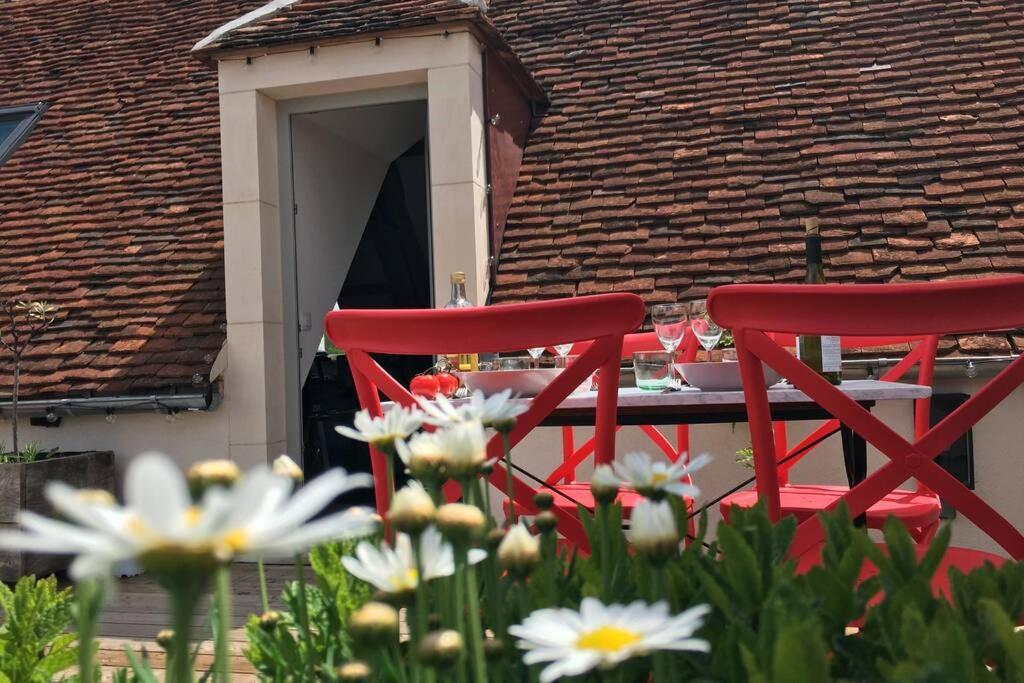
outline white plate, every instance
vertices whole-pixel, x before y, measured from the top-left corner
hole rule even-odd
[[[512,395],[526,398],[535,396],[547,386],[563,370],[551,368],[539,368],[523,370],[503,370],[468,372],[460,373],[461,378],[467,388],[471,391],[481,391],[486,397],[508,389],[512,390]]]
[[[743,387],[738,362],[700,362],[675,364],[676,370],[681,374],[688,384],[704,391],[740,391]],[[781,381],[781,376],[765,364],[764,371],[767,386],[771,386]]]

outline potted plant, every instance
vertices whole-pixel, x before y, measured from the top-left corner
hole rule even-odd
[[[79,487],[114,493],[114,454],[108,451],[66,452],[44,448],[34,442],[23,445],[19,438],[19,401],[22,361],[29,348],[56,321],[57,307],[42,301],[9,300],[0,305],[0,346],[10,354],[12,374],[11,407],[10,412],[12,442],[9,451],[0,440],[0,528],[15,527],[19,513],[25,510],[51,516],[53,512],[45,497],[46,483],[53,481],[62,481]],[[0,555],[0,580],[10,582],[28,574],[45,575],[66,568],[66,557],[2,551]]]

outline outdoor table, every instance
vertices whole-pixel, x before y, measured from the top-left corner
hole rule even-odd
[[[704,391],[688,386],[674,391],[649,391],[636,388],[619,388],[617,425],[724,424],[748,421],[743,391]],[[922,399],[931,396],[931,387],[913,384],[873,380],[845,380],[838,388],[869,411],[878,401]],[[767,392],[774,421],[831,420],[831,415],[812,401],[801,391],[787,384],[777,384]],[[588,426],[594,424],[596,391],[575,393],[563,401],[540,426]],[[864,439],[843,424],[841,431],[848,483],[851,487],[864,480],[867,474],[867,446]]]

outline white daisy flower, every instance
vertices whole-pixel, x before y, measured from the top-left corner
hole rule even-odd
[[[453,478],[458,479],[477,474],[487,455],[487,440],[483,425],[477,420],[453,423],[436,433],[448,474]]]
[[[528,402],[513,399],[510,388],[486,398],[481,391],[476,391],[464,402],[456,406],[439,394],[433,402],[418,396],[417,400],[425,414],[424,422],[442,428],[453,423],[471,421],[479,421],[486,427],[494,428],[499,431],[510,431],[514,426],[516,418],[528,410]]]
[[[395,443],[406,439],[422,427],[424,416],[419,410],[395,405],[381,417],[371,417],[366,410],[359,411],[354,418],[353,428],[342,426],[335,427],[336,432],[343,436],[356,440],[366,442],[381,450],[391,452],[395,447]]]
[[[679,537],[673,511],[667,500],[655,502],[645,498],[634,507],[630,519],[629,539],[638,552],[645,555],[662,558],[667,558],[679,550]]]
[[[703,624],[704,616],[711,610],[706,604],[694,607],[672,617],[666,602],[649,605],[640,601],[627,605],[605,605],[595,598],[583,598],[579,611],[563,608],[540,609],[530,614],[522,624],[509,627],[508,632],[519,639],[518,646],[526,651],[524,662],[529,665],[550,662],[540,673],[540,682],[547,683],[568,676],[580,675],[595,668],[610,669],[629,659],[662,650],[708,652],[711,648],[707,641],[692,636]]]
[[[667,494],[695,497],[699,494],[699,489],[693,484],[682,480],[709,463],[711,459],[709,455],[703,454],[686,463],[682,457],[673,464],[662,460],[654,461],[647,453],[631,453],[624,456],[623,461],[617,461],[612,465],[614,472],[624,483],[643,495],[649,497],[660,498]]]
[[[355,550],[355,556],[345,556],[341,558],[342,564],[349,573],[389,595],[402,595],[414,592],[418,585],[419,577],[412,548],[412,540],[407,534],[398,533],[393,549],[384,542],[377,547],[366,541],[359,543]],[[424,582],[439,578],[453,575],[455,570],[454,553],[452,546],[445,541],[436,527],[430,526],[420,535],[420,558]],[[470,551],[469,560],[474,565],[486,557],[486,551],[476,549]]]
[[[441,442],[437,433],[429,432],[420,432],[413,435],[407,442],[400,440],[395,443],[398,454],[409,472],[418,479],[425,480],[434,480],[441,476],[445,460]]]
[[[263,557],[288,557],[322,541],[368,534],[376,524],[368,510],[355,508],[309,521],[340,494],[373,483],[370,475],[348,475],[341,469],[329,471],[292,495],[293,482],[262,467],[250,471],[231,489],[216,487],[207,490],[198,503],[192,501],[184,474],[164,455],[146,453],[133,460],[125,478],[125,505],[84,495],[66,484],[54,482],[47,486],[46,495],[51,504],[67,521],[52,520],[27,511],[20,518],[22,530],[0,533],[0,547],[35,552],[78,555],[71,567],[72,578],[108,576],[115,563],[135,559],[154,572],[189,566],[205,569],[236,559],[255,559]]]
[[[590,481],[590,487],[596,501],[602,503],[610,503],[615,500],[622,483],[618,476],[615,474],[611,466],[604,464],[596,467]]]

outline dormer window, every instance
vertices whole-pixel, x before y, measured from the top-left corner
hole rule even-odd
[[[6,107],[0,107],[0,165],[4,164],[14,153],[29,135],[48,106],[45,102],[31,105]]]

